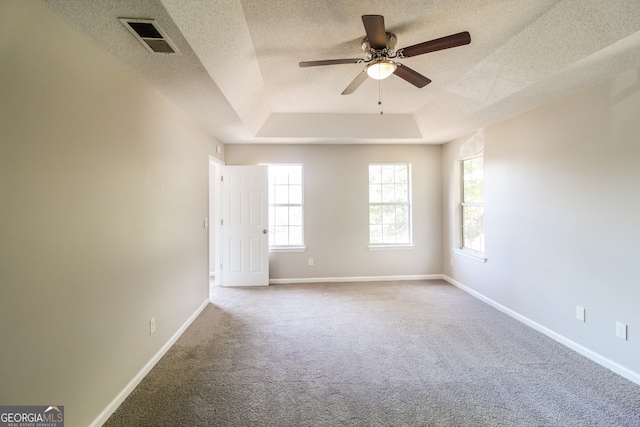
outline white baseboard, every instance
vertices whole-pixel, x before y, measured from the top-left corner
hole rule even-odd
[[[563,336],[512,310],[498,303],[478,292],[445,275],[441,275],[441,278],[453,285],[517,320],[538,331],[606,368],[635,383],[640,385],[640,374],[629,369],[577,343]]]
[[[307,278],[275,279],[270,279],[268,284],[286,284],[309,283],[347,282],[387,281],[399,281],[422,280],[430,280],[441,279],[444,277],[440,274],[434,274],[430,275],[409,275],[387,276],[363,276],[341,277],[329,277]]]
[[[102,426],[121,404],[164,355],[210,302],[207,298],[196,310],[178,330],[150,360],[145,365],[113,400],[92,422],[88,427],[98,427]]]

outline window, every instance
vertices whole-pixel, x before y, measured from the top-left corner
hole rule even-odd
[[[484,253],[484,180],[483,156],[479,156],[461,161],[461,181],[462,185],[461,194],[461,248],[480,253]]]
[[[374,246],[411,245],[411,185],[410,181],[411,171],[410,164],[369,164],[369,223],[370,245]]]
[[[268,165],[269,185],[269,247],[274,248],[300,248],[304,247],[303,230],[303,165],[287,164],[288,165]]]

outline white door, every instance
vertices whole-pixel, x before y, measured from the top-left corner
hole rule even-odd
[[[223,170],[222,185],[222,273],[222,286],[267,286],[269,281],[268,238],[268,174],[266,166],[224,166]]]

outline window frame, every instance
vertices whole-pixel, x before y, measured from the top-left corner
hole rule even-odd
[[[269,252],[304,252],[306,248],[305,243],[304,204],[304,165],[301,163],[264,163],[268,170],[268,184],[269,234]],[[281,245],[271,244],[271,236],[275,236],[275,219],[272,214],[274,208],[279,207],[297,207],[299,206],[301,210],[301,244],[291,244]],[[300,177],[301,197],[300,203],[270,203],[275,200],[275,194],[271,194],[275,185],[272,181],[272,177],[273,169],[279,167],[289,167],[291,166],[299,166],[301,169]],[[285,227],[292,227],[288,223]],[[289,186],[293,184],[285,184]]]
[[[484,167],[484,155],[480,154],[460,160],[459,163],[459,179],[460,185],[459,189],[460,193],[459,204],[459,217],[458,228],[459,236],[457,249],[463,254],[476,258],[486,263],[485,253],[486,249],[485,242],[485,230],[484,219],[485,203],[484,196],[485,190]],[[482,159],[482,201],[465,201],[465,183],[473,181],[465,181],[465,162],[470,162],[478,159]],[[465,225],[465,207],[478,207],[482,208],[481,240],[482,251],[470,246],[466,246],[465,237],[465,232],[467,228]]]
[[[368,234],[369,250],[409,250],[413,248],[413,222],[412,183],[412,166],[410,162],[402,162],[384,163],[376,162],[374,163],[369,163],[367,168],[368,176],[367,184],[368,196],[368,210]],[[372,243],[371,238],[372,233],[371,229],[372,225],[371,218],[371,207],[374,206],[396,206],[400,205],[407,206],[407,228],[408,238],[406,242],[394,243],[385,242],[377,243]],[[371,166],[407,166],[407,202],[371,202]],[[398,184],[394,180],[394,185]]]

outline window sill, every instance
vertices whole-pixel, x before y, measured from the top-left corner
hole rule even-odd
[[[286,247],[282,246],[280,247],[270,247],[269,250],[270,253],[299,253],[307,251],[305,246],[294,246]]]
[[[474,260],[482,263],[486,263],[488,258],[484,257],[484,253],[476,252],[472,252],[472,251],[459,248],[455,248],[453,249],[454,253],[455,253]]]
[[[414,246],[415,245],[371,245],[367,247],[371,251],[384,251],[391,250],[389,251],[400,250],[413,250]]]

